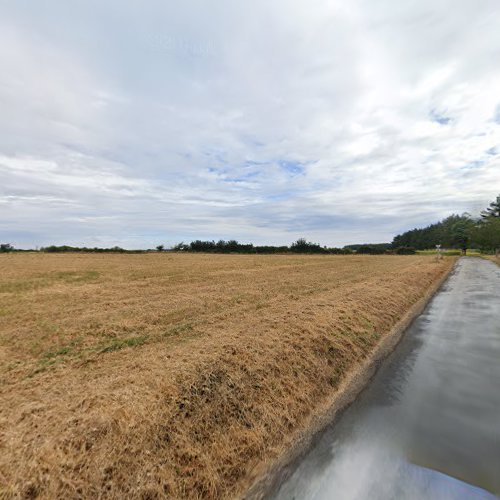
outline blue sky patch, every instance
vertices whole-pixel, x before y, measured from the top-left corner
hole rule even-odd
[[[452,119],[444,114],[439,112],[435,109],[431,109],[430,116],[431,120],[442,125],[447,125],[451,123]]]
[[[260,166],[269,164],[269,162],[262,161],[246,160],[244,164],[245,167],[249,167]]]
[[[481,160],[475,160],[473,161],[468,163],[462,167],[460,168],[463,170],[469,170],[476,169],[482,167],[485,163],[485,161]]]
[[[278,163],[281,168],[293,176],[299,175],[303,174],[305,170],[305,166],[301,163],[300,162],[286,161],[280,161]]]

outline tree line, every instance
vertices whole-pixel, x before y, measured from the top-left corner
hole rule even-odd
[[[267,254],[280,253],[296,253],[319,254],[348,254],[354,252],[346,248],[329,248],[316,243],[309,242],[304,238],[300,238],[289,246],[259,245],[240,243],[236,240],[228,240],[210,241],[196,240],[187,244],[183,242],[176,245],[172,249],[173,251],[182,252],[225,253]],[[162,250],[158,246],[157,250]]]
[[[416,228],[396,236],[391,244],[393,248],[404,246],[422,250],[433,248],[440,244],[443,248],[459,249],[465,251],[469,248],[477,248],[483,252],[497,252],[500,248],[500,196],[481,212],[480,217],[474,218],[470,214],[452,215],[438,222],[423,228]]]
[[[255,245],[251,243],[241,243],[236,240],[206,240],[196,240],[186,244],[182,242],[169,249],[162,245],[158,245],[155,250],[127,250],[116,246],[111,248],[87,247],[77,247],[65,245],[59,246],[53,245],[41,248],[38,252],[49,253],[138,253],[173,251],[177,252],[216,253],[269,254],[281,254],[285,253],[298,254],[337,254],[344,255],[357,254],[414,253],[412,249],[404,248],[391,249],[390,243],[348,245],[342,248],[322,246],[318,243],[309,242],[304,238],[300,238],[288,246],[284,245],[279,246],[269,245]],[[9,244],[0,244],[0,253],[27,251],[34,251],[17,249]]]
[[[0,244],[0,253],[17,252],[32,252],[37,251],[45,253],[96,253],[143,253],[148,251],[146,250],[127,250],[117,246],[108,248],[94,247],[77,247],[65,245],[52,245],[35,250],[31,249],[29,250],[16,248],[12,245],[8,243]]]
[[[288,246],[273,246],[269,245],[261,246],[251,244],[244,244],[234,240],[205,241],[201,240],[196,240],[187,244],[183,242],[176,245],[172,248],[172,251],[183,252],[226,253],[287,253],[310,254],[339,254],[343,255],[356,254],[373,254],[396,253],[404,254],[415,253],[412,249],[405,247],[398,247],[392,248],[390,243],[348,245],[341,248],[322,246],[320,244],[307,241],[305,238],[300,238]],[[156,248],[160,251],[164,250],[164,246],[161,245]]]

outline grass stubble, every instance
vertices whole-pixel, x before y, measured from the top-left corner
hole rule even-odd
[[[271,463],[284,453],[318,407],[333,397],[343,378],[372,351],[378,342],[453,264],[454,257],[439,261],[427,256],[262,256],[167,254],[133,255],[15,254],[0,257],[0,498],[213,498],[241,496],[265,463]]]

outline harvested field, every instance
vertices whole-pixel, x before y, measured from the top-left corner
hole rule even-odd
[[[317,407],[332,397],[346,373],[362,360],[405,313],[454,263],[453,257],[439,261],[427,256],[270,256],[167,254],[125,255],[90,255],[13,254],[0,256],[0,497],[82,498],[237,497],[262,463],[272,461],[284,451]]]

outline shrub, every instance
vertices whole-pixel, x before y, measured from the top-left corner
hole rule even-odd
[[[290,251],[296,253],[328,253],[327,249],[315,243],[307,242],[305,238],[301,238],[290,245]]]
[[[260,246],[256,246],[255,248],[255,252],[261,254],[286,253],[289,252],[289,248],[286,246],[276,246],[266,245],[262,245]]]
[[[328,248],[328,253],[336,255],[348,255],[356,253],[351,249],[346,247],[342,248],[338,248],[332,247],[333,248]]]
[[[356,253],[361,254],[370,254],[368,255],[384,254],[386,250],[379,247],[378,247],[366,245],[361,245],[363,246],[358,247],[356,251]]]
[[[370,249],[376,250],[380,250],[379,254],[380,253],[384,253],[384,251],[391,249],[391,243],[364,243],[362,244],[355,244],[347,245],[343,247],[345,250],[349,250],[352,252],[357,252],[361,247],[363,253],[369,253],[363,251],[366,247],[370,247]],[[373,254],[373,251],[368,252]]]
[[[6,244],[0,244],[0,252],[3,253],[11,252],[15,250],[13,246],[10,244],[8,243],[4,243]]]
[[[397,248],[395,253],[399,255],[412,255],[416,254],[416,252],[415,248],[408,246],[402,246]]]
[[[173,247],[173,251],[187,251],[191,248],[190,247],[189,245],[184,243],[185,242],[182,242],[177,244]]]
[[[140,253],[143,251],[137,250],[125,250],[122,248],[117,246],[110,248],[103,248],[95,247],[91,248],[85,247],[74,247],[66,245],[59,246],[51,245],[40,249],[42,252],[51,253],[79,252],[94,253]]]

